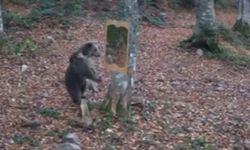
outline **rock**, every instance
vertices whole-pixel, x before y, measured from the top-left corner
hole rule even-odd
[[[108,128],[109,129],[106,129],[107,132],[112,133],[113,131],[112,130]]]
[[[28,68],[28,66],[26,65],[22,65],[21,68],[21,72],[23,72],[27,70]]]
[[[74,133],[69,133],[69,135],[68,133],[64,139],[63,139],[62,143],[61,143],[53,150],[81,150],[80,145],[80,140],[78,136]]]
[[[160,14],[159,14],[162,18],[166,19],[167,17],[167,13],[165,12],[160,12]]]
[[[41,122],[37,120],[28,119],[23,117],[21,117],[21,126],[24,127],[29,127],[35,129],[41,126]]]
[[[218,91],[224,91],[226,89],[224,87],[220,86],[219,86],[215,89]]]
[[[203,56],[204,53],[202,49],[197,49],[196,53],[199,57]]]
[[[244,142],[244,149],[246,150],[250,150],[250,139],[246,140]]]
[[[80,145],[81,143],[80,139],[79,138],[76,133],[71,133],[67,134],[63,141],[64,142],[70,141],[74,141],[75,144]]]
[[[52,43],[56,40],[51,36],[47,36],[47,38],[48,42]]]
[[[75,144],[69,143],[61,143],[63,144],[59,144],[56,148],[56,149],[53,150],[81,150],[80,146]]]
[[[47,36],[47,39],[52,40],[53,40],[55,39],[51,36]]]

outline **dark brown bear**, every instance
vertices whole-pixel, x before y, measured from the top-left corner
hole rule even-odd
[[[97,82],[100,82],[100,78],[98,78],[94,69],[94,66],[91,66],[91,63],[89,62],[89,58],[93,56],[97,57],[101,56],[100,55],[98,51],[98,47],[92,42],[88,42],[83,45],[77,51],[72,54],[69,61],[69,65],[66,71],[65,76],[65,82],[66,88],[68,92],[74,103],[79,104],[80,104],[81,100],[82,97],[87,87],[88,88],[93,88],[91,89],[95,91],[96,89],[95,85],[91,83]]]

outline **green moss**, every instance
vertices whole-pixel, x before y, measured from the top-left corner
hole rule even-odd
[[[12,0],[12,2],[22,5],[27,5],[33,3],[35,4],[30,13],[26,15],[20,15],[16,13],[8,11],[9,10],[4,10],[3,15],[4,25],[7,29],[11,28],[15,28],[19,27],[24,28],[30,28],[36,23],[40,21],[44,21],[46,19],[50,19],[52,18],[58,21],[62,24],[66,26],[72,21],[71,17],[78,16],[83,16],[84,14],[83,0],[59,0],[61,1],[55,0]],[[53,23],[53,20],[48,21]]]
[[[103,112],[107,112],[105,113],[111,112],[111,100],[108,101],[108,104],[106,99],[104,102],[100,104],[99,109],[100,110]]]
[[[0,34],[0,53],[2,51],[3,47],[5,47],[8,43],[8,38],[5,34],[1,33]]]
[[[196,138],[190,141],[188,141],[181,143],[177,144],[174,148],[176,150],[211,150],[215,149],[202,138]]]
[[[250,56],[247,56],[239,54],[232,52],[229,50],[225,48],[221,48],[221,50],[220,51],[215,53],[207,52],[205,53],[207,57],[214,58],[222,59],[222,60],[226,61],[232,65],[233,66],[239,69],[250,69]]]
[[[246,22],[242,22],[241,20],[237,20],[234,26],[233,25],[233,30],[236,31],[240,32],[241,34],[247,37],[249,37],[250,35],[250,25]]]
[[[220,49],[218,45],[218,42],[217,37],[206,37],[202,35],[204,34],[194,34],[194,35],[190,37],[190,38],[186,40],[181,42],[181,45],[185,47],[187,46],[189,47],[193,47],[205,49],[211,52],[216,52],[220,51]]]
[[[13,3],[19,5],[26,6],[30,4],[32,4],[38,1],[39,0],[9,0]]]
[[[55,109],[51,107],[42,107],[38,109],[37,112],[39,114],[46,117],[56,118],[57,119],[59,117],[60,113]]]
[[[219,25],[219,33],[222,38],[226,41],[229,42],[232,46],[237,47],[242,46],[249,49],[250,47],[250,40],[249,35],[250,35],[249,33],[244,34],[244,35],[239,32],[236,32],[232,30],[232,28],[224,24],[220,24],[222,25]]]
[[[57,129],[49,129],[46,134],[46,136],[57,136],[59,138],[64,139],[69,132],[69,129],[59,129],[61,130]]]
[[[131,116],[131,112],[129,103],[128,105],[125,109],[124,107],[121,103],[121,100],[117,105],[117,111],[116,109],[117,113],[117,116],[121,118],[130,118]]]
[[[223,24],[221,24],[218,26],[220,37],[221,35],[223,39],[228,42],[232,44],[232,45],[237,47],[244,44],[244,42],[242,38],[236,33],[227,25]]]
[[[103,103],[91,101],[87,101],[87,103],[89,110],[96,109],[94,108],[99,109],[103,108],[103,105],[102,107]]]
[[[101,131],[104,131],[109,128],[110,124],[111,124],[112,118],[113,117],[111,113],[105,113],[105,114],[102,119],[100,124],[101,128]]]
[[[20,15],[14,12],[13,12],[6,10],[4,12],[3,10],[3,15],[4,25],[8,30],[9,28],[13,29],[17,27],[29,28],[32,27],[33,24],[36,20],[28,15]]]
[[[190,9],[195,7],[195,0],[169,0],[169,3],[171,7],[177,8],[181,7],[182,8],[186,8]],[[235,8],[235,1],[233,0],[216,0],[215,2],[215,6],[220,8],[229,9]]]
[[[109,145],[105,145],[105,147],[101,150],[115,150],[115,147],[111,145],[107,144]]]
[[[39,143],[35,138],[28,135],[20,134],[15,134],[14,139],[15,142],[19,144],[28,143],[32,146],[34,147],[38,147],[39,145]]]

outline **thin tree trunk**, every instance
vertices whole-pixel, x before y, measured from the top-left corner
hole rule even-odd
[[[129,58],[128,73],[126,74],[122,73],[112,72],[111,80],[111,84],[109,86],[108,92],[105,99],[104,104],[106,110],[111,112],[115,115],[120,115],[124,116],[128,115],[128,109],[130,102],[133,84],[134,83],[136,68],[136,62],[137,42],[138,20],[138,5],[137,0],[127,0],[125,1],[119,1],[123,11],[122,13],[125,19],[129,20]]]
[[[3,5],[2,0],[0,0],[0,33],[4,32],[3,23],[2,9],[2,3]]]
[[[239,12],[237,20],[234,26],[233,25],[233,30],[235,31],[239,31],[241,33],[246,36],[249,36],[250,30],[250,13],[249,0],[240,0],[239,3]]]
[[[204,48],[211,51],[215,51],[219,50],[218,43],[217,27],[215,21],[214,1],[215,0],[197,0],[195,1],[196,5],[196,24],[193,33],[192,37],[185,42],[190,42],[192,46],[202,48]]]

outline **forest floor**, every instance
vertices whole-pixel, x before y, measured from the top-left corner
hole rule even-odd
[[[39,149],[44,150],[52,148],[60,141],[60,137],[66,132],[75,132],[80,137],[82,149],[92,150],[108,149],[141,150],[199,149],[232,149],[236,147],[242,149],[250,144],[250,71],[238,69],[222,60],[214,59],[209,59],[187,51],[179,47],[179,42],[192,34],[192,30],[190,26],[195,24],[195,16],[190,11],[168,11],[167,25],[165,29],[141,24],[138,40],[138,48],[136,82],[132,98],[144,104],[140,107],[132,106],[132,122],[120,121],[112,118],[110,125],[107,118],[101,121],[101,125],[92,132],[83,132],[81,128],[73,126],[73,121],[78,115],[78,109],[72,104],[63,84],[64,75],[68,62],[68,58],[74,50],[87,40],[96,40],[100,42],[100,50],[104,56],[105,34],[105,22],[91,19],[81,19],[68,29],[62,29],[55,27],[49,27],[45,24],[39,24],[34,28],[13,33],[17,37],[31,37],[37,41],[44,42],[50,40],[51,44],[47,46],[48,52],[33,56],[0,56],[0,132],[0,149],[7,150],[26,150]],[[100,101],[104,98],[110,78],[110,72],[104,68],[101,59],[96,61],[103,81],[99,86],[101,92],[95,93],[87,93],[89,99]],[[235,13],[219,11],[217,15],[217,20],[232,25],[235,21],[236,17]],[[25,118],[38,120],[41,124],[36,128],[24,127],[23,122]],[[41,115],[48,113],[51,117]]]

